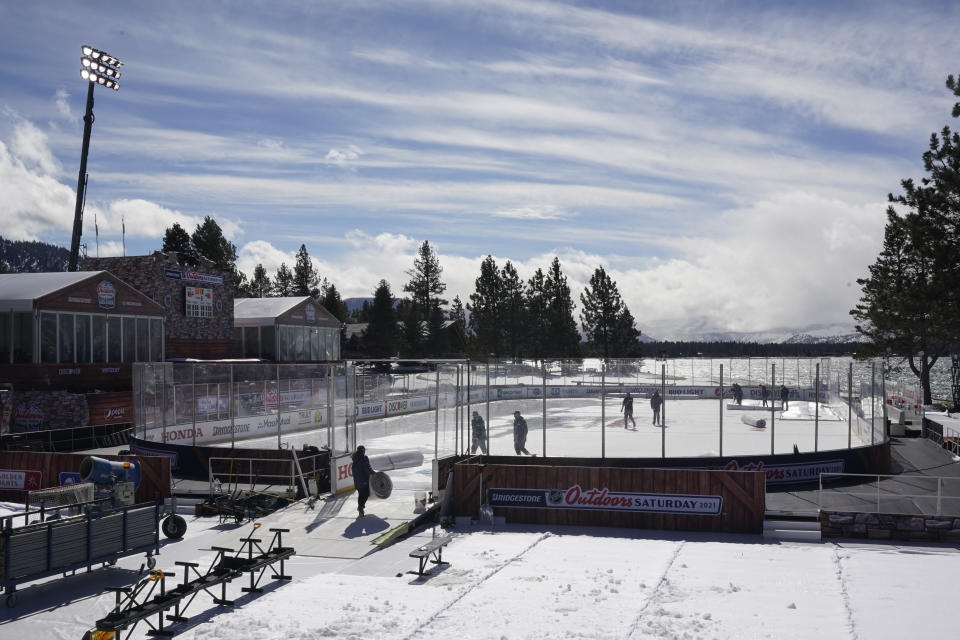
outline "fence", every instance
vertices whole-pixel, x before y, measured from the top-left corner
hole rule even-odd
[[[134,365],[135,434],[142,440],[181,444],[228,443],[233,447],[245,440],[275,441],[278,448],[295,441],[291,434],[304,432],[302,440],[339,454],[353,450],[358,443],[417,431],[431,438],[435,457],[474,449],[472,424],[474,411],[483,422],[483,445],[491,455],[515,454],[514,417],[518,411],[529,429],[522,448],[532,454],[595,457],[611,456],[662,457],[778,454],[852,448],[885,442],[886,421],[882,370],[874,364],[825,359],[798,359],[572,360],[473,363],[468,361],[426,362],[421,370],[392,374],[380,372],[372,363],[281,365],[262,363],[150,363]],[[662,397],[665,428],[653,427],[649,399],[656,393]],[[734,406],[727,402],[734,381],[743,389],[744,403]],[[633,403],[632,420],[625,415],[628,392]],[[787,406],[780,407],[780,389],[787,391]],[[747,422],[744,417],[762,418],[763,426]]]
[[[960,516],[960,478],[950,477],[907,475],[880,475],[821,473],[817,507],[821,510],[879,514],[914,514],[936,516]],[[824,482],[841,483],[846,480],[857,483],[849,488],[843,485],[824,488]],[[874,482],[865,482],[871,477]]]

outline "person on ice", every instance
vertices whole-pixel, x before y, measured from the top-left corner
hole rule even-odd
[[[781,386],[780,393],[780,397],[782,404],[782,409],[786,411],[789,407],[788,399],[789,401],[789,390],[785,386]]]
[[[761,387],[762,407],[768,407],[769,390],[766,385],[762,384]]]
[[[528,431],[527,421],[521,416],[520,411],[514,411],[514,441],[515,451],[517,455],[523,454],[532,455],[525,447]]]
[[[355,486],[358,492],[358,512],[360,517],[364,516],[364,508],[370,493],[370,478],[374,473],[369,460],[365,453],[365,447],[360,444],[352,457],[353,462],[352,466],[352,470]]]
[[[477,411],[474,411],[472,417],[472,439],[471,454],[475,453],[478,447],[483,455],[487,455],[486,440],[486,433],[484,420]]]
[[[627,429],[627,423],[628,419],[632,423],[634,428],[637,426],[633,417],[633,399],[629,391],[627,392],[622,401],[621,410],[624,414],[624,428]]]
[[[656,389],[650,400],[650,404],[653,414],[653,424],[655,425],[660,424],[660,411],[662,403],[662,398],[659,393]]]
[[[742,405],[743,392],[741,387],[738,383],[734,383],[732,387],[734,399],[737,405]]]

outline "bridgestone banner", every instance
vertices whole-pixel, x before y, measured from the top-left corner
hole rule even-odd
[[[560,509],[580,509],[646,513],[666,513],[692,515],[719,515],[722,507],[722,496],[614,492],[604,488],[583,489],[578,485],[565,489],[525,489],[491,488],[487,489],[487,502],[493,507]]]

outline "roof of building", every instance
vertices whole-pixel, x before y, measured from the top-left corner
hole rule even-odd
[[[98,277],[107,272],[103,271],[80,271],[74,272],[13,273],[0,274],[0,309],[7,311],[32,311],[35,300],[56,292],[91,278]]]
[[[252,326],[273,324],[276,318],[288,312],[307,301],[312,301],[318,309],[317,325],[326,325],[340,322],[318,302],[310,296],[300,296],[298,297],[242,298],[234,298],[234,320],[235,326]]]

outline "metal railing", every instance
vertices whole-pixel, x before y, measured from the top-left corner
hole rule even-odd
[[[857,500],[856,504],[849,501],[837,507],[838,510],[862,513],[902,513],[902,511],[883,509],[883,500],[911,500],[916,508],[924,515],[938,516],[945,515],[960,515],[960,478],[937,476],[833,473],[821,473],[819,477],[818,510],[824,510],[824,495],[849,497]],[[871,478],[875,481],[869,484],[862,482],[846,490],[838,486],[825,490],[824,481],[853,480]],[[909,487],[918,492],[908,493],[891,491],[892,487]],[[864,484],[872,488],[868,491],[864,489]]]
[[[317,470],[310,473],[304,472],[302,462],[326,456],[328,454],[317,454],[300,458],[295,453],[291,453],[291,459],[214,457],[208,459],[209,496],[220,492],[215,489],[215,485],[239,485],[244,478],[252,491],[257,483],[272,485],[285,483],[289,491],[299,485],[305,496],[310,496],[309,481],[323,470]],[[284,473],[264,473],[261,467],[266,466],[288,466],[288,471]],[[229,463],[229,470],[214,470],[215,463],[218,469],[225,463]],[[307,467],[313,470],[316,465],[312,464]],[[226,477],[226,483],[219,478]],[[255,462],[259,468],[255,469]]]

